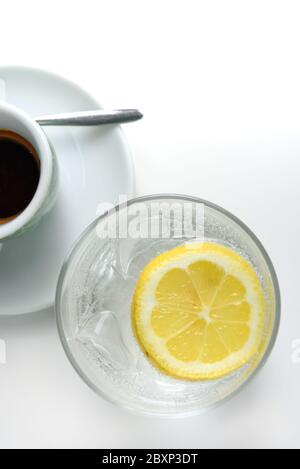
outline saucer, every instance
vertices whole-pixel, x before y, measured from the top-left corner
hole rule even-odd
[[[44,127],[45,131],[56,152],[59,166],[59,188],[57,201],[55,207],[36,229],[14,240],[6,242],[0,246],[0,315],[10,315],[37,312],[53,305],[58,276],[64,260],[70,250],[72,245],[85,228],[96,218],[102,203],[110,203],[117,204],[120,194],[132,197],[134,185],[134,171],[130,151],[120,126],[96,127]],[[23,109],[31,116],[55,113],[97,109],[101,108],[97,101],[77,85],[52,73],[35,69],[20,67],[0,67],[0,99]]]

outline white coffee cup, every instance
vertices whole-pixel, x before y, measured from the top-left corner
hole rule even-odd
[[[27,140],[34,148],[38,156],[40,163],[40,177],[37,189],[33,198],[25,210],[10,221],[0,225],[0,242],[13,238],[22,234],[26,231],[35,227],[46,213],[53,207],[57,190],[57,183],[58,175],[56,158],[53,150],[42,128],[27,114],[22,110],[9,104],[0,102],[0,130],[6,130],[14,132]]]

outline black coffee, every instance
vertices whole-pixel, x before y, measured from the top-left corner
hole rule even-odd
[[[0,224],[6,223],[22,212],[29,204],[34,196],[38,186],[40,175],[40,165],[37,153],[33,146],[25,139],[16,133],[6,130],[0,130]]]

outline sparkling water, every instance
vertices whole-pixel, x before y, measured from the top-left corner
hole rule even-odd
[[[257,357],[241,369],[223,379],[212,381],[187,381],[173,378],[162,372],[151,363],[142,350],[133,332],[131,312],[132,299],[140,274],[151,260],[160,254],[185,243],[195,241],[195,233],[191,222],[188,229],[178,235],[176,221],[166,218],[165,221],[172,226],[171,235],[168,239],[158,238],[153,239],[111,238],[101,239],[95,225],[81,242],[70,261],[62,289],[62,320],[67,342],[80,373],[96,390],[112,400],[126,407],[145,413],[165,415],[193,412],[197,409],[209,406],[233,392],[244,381],[254,368]],[[253,249],[253,242],[237,229],[234,222],[226,222],[214,213],[206,212],[203,227],[202,238],[231,246],[250,260],[261,277],[266,290],[267,280],[265,267]]]

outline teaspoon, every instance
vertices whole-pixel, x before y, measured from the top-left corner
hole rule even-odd
[[[45,126],[89,126],[109,124],[117,124],[133,122],[141,119],[144,116],[141,112],[135,109],[113,110],[112,111],[102,110],[87,111],[48,115],[35,117],[35,119],[40,125]]]

